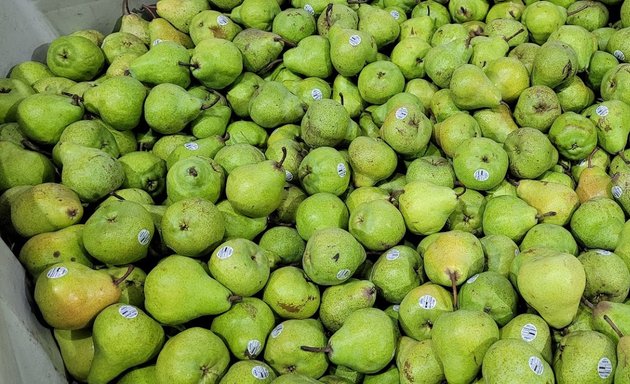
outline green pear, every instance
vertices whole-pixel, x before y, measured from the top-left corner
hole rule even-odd
[[[19,80],[31,86],[37,81],[43,78],[50,77],[54,76],[45,64],[38,61],[24,61],[19,63],[12,67],[8,77],[10,78]]]
[[[312,282],[308,280],[303,270],[292,266],[286,266],[277,269],[271,273],[267,284],[263,292],[263,301],[271,307],[275,313],[282,318],[295,319],[305,319],[310,317],[316,313],[320,303],[320,297],[319,288]]]
[[[505,195],[492,198],[488,200],[483,215],[483,226],[484,234],[488,235],[499,234],[505,235],[516,242],[520,242],[526,233],[531,228],[538,223],[540,217],[542,217],[537,210],[518,197]],[[510,206],[510,215],[505,215],[505,210]],[[550,215],[553,213],[545,213]]]
[[[144,283],[146,279],[146,273],[139,268],[135,267],[130,273],[127,273],[129,267],[110,267],[105,270],[113,279],[123,279],[120,285],[121,295],[118,302],[123,304],[127,304],[142,308],[144,307]]]
[[[76,193],[65,185],[54,183],[43,183],[28,189],[16,196],[11,203],[11,219],[13,227],[21,236],[28,237],[47,232],[56,231],[79,223],[83,216],[84,209]]]
[[[185,89],[180,86],[175,84],[166,83],[164,84],[159,84],[152,88],[147,97],[144,104],[144,116],[147,123],[154,131],[163,134],[173,134],[181,131],[201,113],[203,107],[202,100],[188,93]]]
[[[320,320],[327,330],[334,332],[338,330],[342,326],[349,315],[356,310],[373,306],[376,299],[376,287],[372,282],[365,280],[350,279],[342,284],[326,288],[322,294],[319,312]]]
[[[359,74],[365,65],[376,60],[377,46],[374,37],[369,33],[346,27],[332,28],[327,35],[330,42],[330,54],[332,65],[339,74],[343,76],[350,77]]]
[[[590,59],[588,75],[587,76],[588,83],[592,88],[596,89],[600,89],[603,77],[609,70],[615,67],[619,64],[618,60],[610,53],[599,50],[594,52]]]
[[[400,40],[393,48],[391,54],[391,61],[398,66],[406,79],[409,80],[424,77],[425,73],[424,64],[424,58],[431,47],[432,46],[421,37],[415,36],[411,36]]]
[[[524,341],[510,338],[500,340],[493,344],[487,351],[483,359],[482,373],[484,378],[484,383],[497,383],[512,382],[516,381],[526,383],[555,383],[554,373],[550,365],[536,349]]]
[[[401,367],[399,374],[400,384],[409,384],[417,382],[438,383],[445,380],[442,363],[437,356],[431,339],[427,339],[412,344],[402,358],[399,350],[397,358],[397,366]]]
[[[48,67],[53,74],[76,81],[84,81],[91,80],[97,76],[102,69],[105,62],[105,57],[102,50],[95,43],[84,37],[68,35],[59,37],[52,41],[47,51],[46,62]]]
[[[114,304],[103,310],[95,319],[93,328],[94,356],[88,377],[89,383],[107,383],[127,369],[146,362],[157,356],[165,340],[164,331],[160,325],[140,309],[130,305],[122,304]]]
[[[400,27],[398,22],[387,10],[367,4],[361,4],[357,10],[357,14],[359,18],[358,26],[358,30],[372,35],[378,48],[383,47],[397,40],[400,33]]]
[[[497,107],[493,108],[478,110],[472,115],[478,124],[483,136],[496,141],[500,143],[504,143],[508,135],[518,129],[518,125],[514,122],[510,108],[506,104],[502,104]]]
[[[118,130],[129,130],[135,128],[139,123],[142,113],[142,109],[145,97],[147,93],[143,85],[138,81],[131,77],[124,76],[122,77],[115,77],[107,80],[95,87],[89,89],[84,93],[83,98],[86,109],[100,116],[103,121]]]
[[[508,275],[513,259],[519,252],[519,247],[515,242],[505,235],[498,234],[494,235],[487,235],[481,238],[480,239],[486,260],[487,270],[497,272],[504,276]]]
[[[147,44],[141,38],[132,33],[121,30],[107,35],[103,40],[101,47],[107,63],[112,64],[119,58],[125,55],[133,55],[134,58],[142,55],[148,52]]]
[[[194,44],[197,44],[207,38],[222,38],[231,41],[243,29],[226,15],[214,10],[203,10],[195,15],[191,20],[189,27],[189,34]]]
[[[348,232],[339,228],[325,228],[314,232],[307,242],[302,262],[305,273],[311,280],[320,285],[337,285],[342,283],[352,276],[365,260],[366,256],[365,250],[357,240]],[[326,244],[325,248],[321,244]]]
[[[36,185],[54,181],[54,167],[51,161],[43,154],[33,151],[23,149],[20,144],[16,144],[10,141],[0,140],[0,191],[4,191],[17,186]]]
[[[614,371],[617,364],[615,345],[611,340],[599,332],[589,331],[577,331],[569,334],[562,338],[558,348],[554,356],[553,367],[556,377],[557,383],[572,383],[601,381],[600,382],[612,383],[614,378]]]
[[[118,384],[148,384],[155,383],[157,379],[155,371],[155,365],[148,365],[148,366],[132,368],[123,375],[117,383]]]
[[[437,356],[442,363],[446,379],[450,383],[470,383],[481,370],[482,361],[488,350],[499,338],[499,330],[496,324],[488,314],[478,311],[461,309],[457,311],[444,313],[435,322],[432,332],[432,343]]]
[[[145,282],[145,306],[149,314],[162,324],[175,325],[181,324],[202,316],[214,314],[220,314],[229,310],[238,297],[231,294],[229,290],[208,275],[200,263],[188,257],[176,255],[172,255],[161,260],[147,275]]]
[[[94,344],[91,330],[87,329],[75,330],[68,330],[54,329],[53,332],[54,337],[59,347],[64,364],[71,376],[77,380],[85,382],[87,379],[94,355]]]
[[[243,59],[243,65],[245,69],[250,72],[259,73],[266,71],[269,66],[280,56],[284,47],[284,43],[279,35],[258,29],[248,28],[238,33],[232,41],[240,49]]]
[[[578,58],[576,53],[571,46],[561,41],[550,39],[547,43],[543,44],[536,54],[533,64],[531,77],[532,76],[532,85],[544,85],[553,88],[565,84],[575,75],[579,68]]]
[[[268,338],[264,356],[265,360],[278,372],[282,374],[292,373],[296,373],[313,378],[317,378],[323,375],[328,367],[328,362],[325,355],[312,353],[307,351],[301,350],[301,345],[310,345],[323,348],[326,344],[327,339],[322,325],[319,320],[313,319],[291,320],[287,320],[277,325],[271,332]]]
[[[382,251],[390,248],[398,244],[403,237],[406,229],[403,217],[399,210],[392,204],[386,201],[380,200],[375,200],[368,202],[362,203],[350,214],[348,227],[351,234],[367,249],[374,251]]]
[[[565,8],[546,1],[539,4],[532,4],[525,8],[521,17],[522,22],[529,32],[532,40],[538,44],[544,43],[548,38],[550,34],[566,22],[567,14],[566,8]]]
[[[207,38],[197,43],[190,60],[191,74],[206,87],[214,89],[223,89],[233,83],[241,73],[243,68],[243,64],[242,55],[238,47],[230,41],[220,38]]]
[[[188,63],[190,56],[185,47],[173,41],[162,41],[157,44],[153,45],[150,50],[132,61],[129,68],[129,72],[132,77],[144,83],[155,85],[169,83],[183,87],[187,87],[190,83],[190,72],[188,68],[180,65],[180,62]],[[152,23],[157,22],[155,18]]]
[[[351,176],[350,172],[350,168],[347,161],[341,153],[333,148],[324,146],[313,149],[305,156],[300,164],[298,171],[298,176],[301,184],[307,193],[312,194],[325,192],[334,194],[338,196],[344,193],[348,188]]]
[[[169,202],[174,203],[184,199],[196,197],[206,199],[213,203],[217,202],[224,188],[226,175],[224,171],[218,163],[208,157],[202,156],[191,156],[175,162],[169,170],[166,176],[166,189]]]
[[[482,223],[483,211],[485,210],[486,200],[482,194],[474,190],[466,189],[460,187],[454,190],[458,196],[458,205],[448,218],[447,225],[450,230],[460,230],[478,235],[482,230]]]
[[[468,139],[474,137],[478,137],[482,135],[479,125],[475,119],[466,112],[457,111],[444,119],[433,126],[433,137],[436,142],[448,157],[453,157],[457,148],[462,143]]]
[[[61,180],[63,184],[75,191],[81,200],[87,202],[95,201],[103,197],[109,193],[121,187],[125,179],[125,173],[122,164],[115,159],[109,154],[98,149],[85,147],[69,142],[64,142],[59,145],[59,157],[62,164]]]
[[[252,145],[243,143],[244,144],[237,144],[227,145],[219,150],[214,157],[215,162],[219,164],[224,169],[227,175],[235,169],[243,165],[254,164],[265,161],[265,154],[260,150]]]
[[[296,229],[301,238],[305,240],[309,239],[315,231],[325,228],[338,228],[347,229],[350,215],[348,209],[342,200],[334,194],[323,192],[316,193],[306,198],[298,207],[296,214]]]
[[[188,49],[194,48],[194,44],[189,35],[182,32],[177,29],[164,18],[156,17],[149,22],[148,31],[152,47],[164,42],[171,42]]]
[[[353,170],[353,182],[356,187],[367,186],[373,186],[378,182],[387,178],[392,175],[396,168],[397,164],[397,159],[396,154],[393,149],[382,140],[361,136],[352,141],[348,149],[350,164]],[[380,168],[374,168],[377,163]]]
[[[528,249],[540,247],[554,249],[560,252],[571,254],[577,257],[578,251],[578,246],[575,240],[569,231],[565,228],[557,224],[541,223],[533,226],[526,234],[522,240],[520,246],[520,250],[524,251]]]
[[[303,39],[314,34],[317,28],[315,18],[313,14],[303,7],[302,9],[295,7],[297,8],[288,8],[281,11],[274,19],[272,25],[272,31],[293,44],[297,44]]]
[[[502,100],[506,102],[512,102],[516,101],[522,92],[529,87],[530,83],[529,78],[529,74],[526,67],[517,59],[513,57],[502,57],[488,63],[484,70],[487,77],[497,87],[501,93]]]
[[[628,71],[630,68],[630,64],[624,63],[616,66],[608,70],[603,76],[600,87],[600,94],[604,100],[611,100],[616,99],[628,103],[630,99],[628,95],[628,90],[625,86],[625,79],[628,75]]]
[[[624,123],[630,116],[630,109],[628,105],[618,100],[610,100],[595,104],[583,111],[582,114],[593,122],[597,128],[598,146],[610,153],[616,153],[624,149],[627,143],[627,136],[626,132],[628,128]]]
[[[622,302],[627,298],[627,293],[630,289],[628,282],[630,278],[630,273],[627,268],[624,268],[625,264],[622,258],[612,252],[603,250],[592,250],[581,253],[577,259],[582,263],[586,274],[586,285],[584,293],[584,297],[596,305],[599,301]]]
[[[86,222],[83,232],[83,244],[91,256],[107,265],[121,265],[135,262],[146,257],[151,240],[154,234],[154,228],[153,221],[149,213],[139,204],[131,201],[119,200],[99,207]]]
[[[3,92],[0,92],[0,123],[15,121],[17,108],[20,102],[26,97],[35,93],[35,92],[30,86],[18,79],[0,79],[0,88]]]
[[[85,328],[91,325],[95,317],[106,307],[117,302],[122,292],[118,286],[123,280],[113,280],[110,275],[103,271],[94,270],[82,264],[70,261],[54,264],[42,272],[36,280],[34,298],[47,324],[55,328],[63,330],[75,330]]]
[[[260,361],[252,360],[244,361],[237,362],[232,365],[221,379],[220,384],[264,384],[271,383],[277,376],[272,368],[268,365]]]
[[[269,228],[269,229],[263,233],[259,240],[259,244],[260,248],[265,250],[272,268],[276,266],[292,264],[299,261],[303,254],[305,247],[305,242],[295,228],[280,226]]]
[[[516,316],[518,295],[507,278],[497,272],[488,271],[480,273],[469,278],[460,290],[459,303],[460,308],[483,311],[491,316],[499,326],[504,326]]]
[[[264,82],[262,78],[251,72],[243,72],[234,82],[226,95],[226,97],[235,114],[240,117],[245,117],[249,115],[249,102],[255,92]]]
[[[206,254],[216,247],[223,237],[225,232],[225,228],[223,216],[213,203],[201,198],[187,198],[175,202],[167,208],[161,221],[162,238],[166,245],[178,254],[191,257],[198,257]]]
[[[222,338],[230,350],[237,358],[242,360],[249,359],[255,359],[263,351],[267,337],[274,327],[275,321],[273,313],[269,307],[261,300],[256,298],[244,298],[242,302],[235,303],[230,310],[214,318],[211,326],[211,330]]]
[[[436,319],[444,313],[453,311],[453,304],[452,297],[448,291],[439,285],[429,282],[414,288],[408,292],[400,303],[399,312],[399,324],[406,335],[416,340],[420,341],[431,338],[432,329]]]
[[[434,46],[427,52],[424,58],[424,66],[427,76],[437,85],[442,88],[448,88],[454,71],[462,65],[466,64],[472,55],[472,48],[469,39],[456,39],[445,44]]]
[[[430,121],[418,106],[411,104],[404,104],[404,105],[388,113],[381,127],[381,136],[388,145],[398,153],[407,156],[413,156],[423,152],[430,140],[432,129],[432,125]]]
[[[288,69],[295,73],[309,77],[318,77],[324,79],[330,77],[332,73],[332,64],[330,54],[330,42],[325,38],[320,36],[315,35],[308,36],[300,40],[297,46],[286,51],[283,56],[283,60]]]
[[[276,0],[244,0],[241,4],[232,9],[231,18],[238,23],[248,28],[255,28],[266,31],[271,30],[273,20],[281,11],[279,4]]]
[[[158,4],[156,4],[156,13],[161,17],[168,21],[179,30],[185,33],[189,33],[189,27],[191,23],[191,19],[197,14],[202,11],[208,9],[208,5],[206,1],[198,0],[187,1],[177,0],[163,0]]]
[[[70,142],[85,147],[95,148],[106,152],[116,159],[121,155],[115,137],[107,128],[108,126],[100,120],[95,119],[93,120],[80,120],[69,125],[65,128],[58,141],[53,148],[52,153],[53,161],[57,164],[61,164],[60,153],[61,144],[65,142]]]
[[[339,144],[345,137],[351,120],[349,115],[344,106],[335,100],[327,99],[322,99],[312,103],[304,115],[301,122],[301,136],[303,141],[310,147],[314,148],[324,146],[328,146],[333,147]]]
[[[84,111],[83,107],[75,98],[60,95],[50,94],[34,94],[27,97],[20,102],[17,108],[16,117],[22,131],[26,137],[38,143],[52,145],[58,141],[64,129],[70,124],[82,119]],[[41,116],[47,116],[43,119]]]
[[[208,263],[209,271],[214,278],[235,294],[242,296],[252,296],[263,288],[267,281],[270,273],[269,262],[265,254],[264,250],[260,249],[257,244],[245,239],[233,239],[225,242],[218,246],[213,252]]]
[[[552,89],[546,86],[536,85],[523,90],[519,97],[516,105],[513,111],[514,119],[519,126],[524,126],[538,129],[543,132],[547,132],[554,122],[562,113],[558,97]]]
[[[586,282],[586,276],[581,263],[572,255],[555,251],[555,253],[547,256],[536,255],[524,261],[520,267],[517,274],[518,289],[522,297],[554,328],[561,328],[570,324],[575,316]],[[541,275],[541,271],[552,271],[554,272]],[[552,311],[549,303],[554,303]]]
[[[170,338],[164,345],[157,358],[155,369],[157,384],[189,384],[202,382],[210,384],[217,384],[227,370],[230,360],[229,351],[219,336],[209,330],[199,327],[191,327]]]
[[[422,260],[416,251],[409,247],[403,245],[394,247],[381,254],[370,271],[369,280],[373,282],[379,292],[387,301],[395,304],[400,303],[413,288],[424,282]]]
[[[515,317],[500,330],[501,339],[515,339],[524,341],[534,348],[543,357],[546,362],[550,363],[552,358],[551,349],[551,336],[548,324],[539,316],[532,314],[524,313]]]
[[[438,232],[444,227],[448,218],[457,206],[457,197],[454,191],[450,188],[433,184],[433,183],[425,181],[414,181],[405,185],[402,193],[399,197],[399,208],[403,216],[408,230],[415,234],[422,234],[426,235]],[[439,211],[434,208],[440,207]]]
[[[533,180],[521,180],[518,185],[517,192],[518,197],[537,210],[541,222],[551,224],[564,225],[568,223],[580,203],[577,193],[570,187],[559,183]],[[555,214],[547,214],[551,212],[555,212]]]
[[[265,128],[274,128],[285,124],[294,123],[300,120],[304,114],[305,110],[304,106],[300,99],[289,91],[282,83],[275,81],[269,81],[261,85],[252,97],[249,103],[249,115],[253,121]]]
[[[326,347],[310,346],[301,346],[302,350],[315,353],[320,352],[325,352],[332,363],[344,366],[362,373],[375,373],[386,367],[395,355],[396,342],[393,324],[388,315],[376,308],[363,308],[355,311],[348,316],[342,327],[331,336]]]
[[[453,167],[456,175],[462,184],[468,188],[479,190],[487,190],[497,186],[503,179],[507,172],[509,160],[508,156],[504,149],[497,143],[490,139],[479,137],[474,137],[464,141],[457,148],[453,156]]]
[[[243,239],[253,240],[259,234],[265,230],[268,221],[267,217],[254,218],[250,218],[241,214],[235,210],[231,203],[227,200],[223,200],[217,204],[217,207],[222,214],[224,220],[225,230],[224,238],[225,240],[242,238]]]
[[[597,197],[581,204],[576,210],[571,218],[570,225],[571,231],[578,242],[589,248],[598,248],[606,250],[614,250],[619,239],[624,223],[624,213],[620,206],[614,201],[606,197]]]
[[[117,160],[122,164],[125,174],[125,180],[122,186],[126,188],[139,188],[149,193],[153,196],[159,196],[164,190],[166,182],[166,162],[151,152],[135,151],[124,155]]]
[[[534,128],[523,127],[509,134],[504,143],[504,148],[508,156],[510,173],[517,178],[530,179],[534,179],[540,176],[558,162],[558,153],[545,134]]]

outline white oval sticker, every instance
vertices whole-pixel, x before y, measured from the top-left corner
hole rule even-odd
[[[68,273],[68,269],[64,267],[60,266],[56,267],[54,267],[49,270],[48,271],[46,275],[48,278],[53,279],[60,278],[64,276]]]
[[[349,269],[342,269],[337,272],[336,277],[339,280],[344,280],[348,278],[350,276],[351,272]]]
[[[400,251],[395,249],[391,249],[386,255],[386,259],[390,261],[392,261],[398,259],[400,256]]]
[[[266,379],[269,375],[269,372],[267,368],[262,366],[256,366],[252,368],[251,374],[257,379],[262,380]]]
[[[228,246],[223,246],[217,253],[217,257],[222,260],[231,257],[234,251],[232,247]]]
[[[542,362],[539,358],[535,356],[531,356],[529,359],[528,363],[531,370],[537,375],[542,375],[544,371],[544,366]]]
[[[401,306],[397,304],[392,306],[393,311],[398,312],[399,312],[400,307]]]
[[[479,275],[480,274],[475,274],[475,275],[469,278],[466,282],[468,284],[474,283],[477,279]]]
[[[127,319],[132,319],[138,316],[138,311],[135,307],[128,305],[124,305],[119,308],[119,314],[123,317]]]
[[[609,111],[608,107],[601,105],[597,107],[595,111],[598,116],[603,117],[604,117],[608,115]]]
[[[157,39],[152,42],[152,46],[155,46],[163,41],[162,39]]]
[[[323,94],[321,90],[317,88],[315,88],[311,90],[311,95],[314,100],[320,100],[323,98]]]
[[[189,150],[194,151],[198,150],[199,146],[197,143],[193,142],[189,142],[189,143],[184,144],[184,147]]]
[[[534,341],[537,335],[537,328],[534,324],[528,323],[523,326],[521,330],[521,337],[524,341],[529,342]]]
[[[337,166],[337,172],[338,176],[343,178],[344,177],[346,176],[347,172],[345,164],[341,163],[340,162]]]
[[[399,120],[401,120],[408,116],[408,112],[407,108],[403,107],[399,108],[398,108],[395,113],[395,117]]]
[[[272,330],[271,334],[272,338],[276,338],[282,333],[283,329],[283,324],[279,324]]]
[[[256,357],[260,352],[262,348],[262,345],[260,341],[255,339],[253,339],[248,341],[247,346],[247,351],[250,357]]]
[[[349,39],[349,44],[352,46],[356,46],[360,44],[361,42],[362,41],[360,36],[358,35],[351,35]]]
[[[315,13],[314,9],[310,4],[306,4],[304,7],[304,10],[311,15],[314,15]]]
[[[603,250],[599,249],[601,250],[596,250],[595,252],[600,255],[607,256],[612,254],[613,253],[607,250]]]
[[[424,309],[433,309],[437,305],[437,301],[433,296],[429,295],[425,295],[421,297],[420,298],[418,302],[420,307]]]
[[[223,15],[219,15],[217,18],[217,22],[220,26],[224,26],[228,24],[229,23],[229,19],[225,16]]]
[[[490,176],[488,171],[480,168],[480,169],[475,170],[473,176],[476,180],[480,181],[484,181],[488,180],[489,176]]]
[[[396,20],[398,20],[400,17],[400,13],[398,11],[394,10],[392,10],[391,12],[390,10],[390,15]]]
[[[285,171],[285,181],[289,182],[293,180],[293,175],[290,171],[286,170]]]
[[[613,186],[611,190],[612,195],[617,199],[618,199],[622,196],[623,192],[623,189],[619,186]]]
[[[145,246],[149,243],[151,239],[151,235],[148,229],[143,229],[141,230],[140,230],[137,236],[137,239],[140,244],[144,246]]]
[[[599,361],[597,371],[598,369],[598,374],[600,378],[604,379],[608,378],[611,374],[613,369],[612,368],[612,364],[609,358],[604,357]]]
[[[625,54],[620,50],[615,50],[613,53],[613,54],[618,60],[623,61],[625,60]]]

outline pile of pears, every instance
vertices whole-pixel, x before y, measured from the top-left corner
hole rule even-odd
[[[91,384],[217,384],[598,383],[630,383],[630,86],[630,0],[494,0],[163,0],[132,9],[124,0],[123,14],[111,34],[85,29],[54,39],[48,47],[45,62],[18,62],[0,83],[0,235],[25,268],[39,320],[51,327],[70,379]]]

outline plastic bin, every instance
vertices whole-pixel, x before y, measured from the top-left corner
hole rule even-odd
[[[60,353],[49,328],[45,327],[34,315],[28,278],[23,268],[6,244],[0,240],[0,384],[55,384],[68,382]],[[0,0],[0,77],[5,77],[14,65],[27,60],[45,61],[46,47],[55,37],[81,29],[97,29],[104,33],[110,33],[122,11],[121,0]],[[129,0],[129,6],[138,8],[143,2],[139,0]]]

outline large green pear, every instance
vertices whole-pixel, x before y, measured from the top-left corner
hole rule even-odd
[[[118,130],[130,130],[136,127],[139,123],[142,116],[143,105],[147,92],[144,86],[137,80],[128,76],[116,77],[106,80],[95,87],[88,89],[83,96],[84,103],[87,110],[100,116],[103,121]]]

